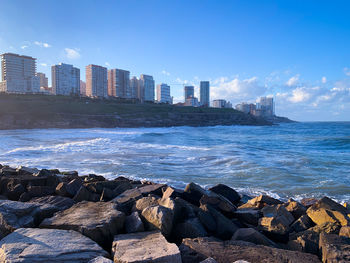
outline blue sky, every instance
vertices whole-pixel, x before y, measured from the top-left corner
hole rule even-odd
[[[154,76],[156,83],[166,82],[170,85],[175,101],[183,101],[183,83],[198,86],[200,80],[211,80],[211,99],[220,98],[227,99],[234,104],[244,101],[253,102],[257,97],[265,95],[274,95],[276,103],[276,114],[299,120],[350,120],[350,1],[302,1],[296,0],[264,1],[166,0],[91,1],[67,0],[52,1],[36,0],[1,0],[0,17],[0,53],[9,52],[30,55],[37,58],[38,70],[50,76],[50,66],[62,62],[72,64],[81,69],[81,79],[85,80],[85,66],[92,63],[112,68],[130,69],[131,75],[150,74]]]

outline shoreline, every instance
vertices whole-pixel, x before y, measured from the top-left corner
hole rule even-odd
[[[233,262],[237,260],[245,260],[252,263],[264,260],[270,262],[334,262],[333,260],[346,260],[350,254],[350,210],[348,204],[341,205],[326,196],[320,199],[307,198],[298,202],[291,199],[285,202],[266,195],[251,197],[237,193],[233,188],[221,184],[205,189],[194,183],[188,183],[184,189],[178,189],[168,185],[119,177],[109,180],[102,176],[93,174],[80,175],[75,171],[62,172],[56,169],[41,169],[22,167],[14,168],[0,165],[0,214],[4,220],[1,224],[0,257],[8,260],[20,257],[31,260],[35,258],[49,261],[48,252],[58,258],[68,253],[70,257],[81,257],[87,262],[133,262],[135,255],[142,262],[147,259],[152,261],[184,263],[195,262]],[[24,249],[36,244],[44,250],[32,250],[26,255],[20,255],[18,251],[11,248],[11,244],[17,244]],[[67,245],[72,238],[80,244],[72,249]],[[61,247],[45,245],[63,241]],[[33,241],[27,244],[26,239],[30,237]],[[58,235],[62,237],[61,241],[55,241]],[[88,261],[98,257],[100,261]],[[86,255],[86,250],[95,252]]]

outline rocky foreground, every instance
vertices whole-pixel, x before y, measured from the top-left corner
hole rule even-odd
[[[350,210],[348,206],[339,204],[327,197],[317,200],[312,198],[303,200],[299,203],[293,200],[285,202],[263,195],[254,198],[238,194],[233,188],[220,184],[206,190],[194,183],[189,183],[183,191],[163,184],[135,181],[122,177],[111,180],[95,175],[78,176],[77,172],[61,172],[57,170],[40,170],[24,167],[14,168],[0,165],[0,262],[126,262],[188,263],[197,262],[294,262],[298,263],[311,262],[350,262]]]

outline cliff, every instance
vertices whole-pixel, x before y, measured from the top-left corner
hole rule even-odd
[[[273,124],[269,121],[242,113],[233,109],[202,108],[186,107],[180,107],[172,105],[144,104],[138,104],[131,101],[96,99],[74,97],[39,95],[28,95],[0,94],[0,129],[20,129],[43,128],[91,128],[98,127],[102,128],[125,127],[158,127],[181,126],[204,126],[227,125],[269,125]]]

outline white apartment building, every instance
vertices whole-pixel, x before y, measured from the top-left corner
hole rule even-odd
[[[256,105],[256,110],[259,115],[267,117],[270,116],[274,116],[275,114],[275,110],[274,101],[272,97],[260,97],[257,102]]]
[[[209,81],[201,81],[200,84],[200,102],[201,106],[208,107],[210,106],[210,85]]]
[[[130,88],[130,72],[126,70],[118,69],[110,69],[112,70],[108,70],[108,95],[113,97],[126,98],[132,98],[132,92]]]
[[[138,92],[138,98],[139,98],[141,102],[154,102],[155,92],[155,84],[154,80],[152,76],[148,75],[141,74],[139,81]]]
[[[10,53],[5,53],[1,55],[1,73],[0,92],[15,93],[36,93],[40,92],[40,78],[36,74],[36,59],[28,56],[24,56],[16,54]]]
[[[80,69],[73,67],[73,65],[66,64],[62,63],[61,63],[57,65],[53,65],[51,68],[52,80],[52,84],[53,94],[58,95],[79,95],[80,93]]]
[[[217,108],[232,108],[232,106],[231,102],[227,101],[223,99],[216,99],[218,100],[213,100],[212,105],[212,107]]]
[[[170,86],[166,84],[162,83],[157,85],[157,101],[160,103],[165,103],[172,104],[172,99],[170,95]]]
[[[108,97],[107,78],[107,68],[100,66],[91,64],[87,66],[86,67],[86,95],[90,97]]]

